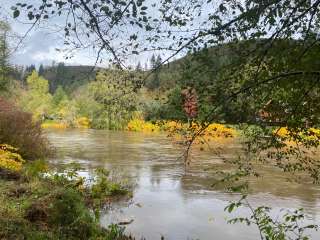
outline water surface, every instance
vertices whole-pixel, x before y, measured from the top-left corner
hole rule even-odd
[[[181,157],[182,151],[181,147],[175,145],[164,135],[148,135],[140,133],[126,132],[117,132],[98,130],[61,130],[59,131],[48,131],[48,135],[51,142],[57,149],[58,155],[52,162],[58,164],[73,162],[78,162],[89,172],[99,167],[117,171],[135,183],[133,199],[128,203],[119,203],[102,215],[101,223],[104,227],[111,223],[116,223],[126,220],[134,220],[125,230],[139,239],[143,236],[149,240],[159,239],[162,235],[166,239],[179,240],[192,239],[253,240],[260,239],[256,228],[243,225],[230,225],[226,223],[232,216],[223,210],[230,200],[238,200],[239,196],[211,188],[215,178],[211,170],[218,169],[227,169],[231,166],[224,164],[221,158],[211,152],[194,152],[190,166],[186,172]],[[309,216],[308,222],[320,224],[320,187],[310,184],[300,184],[290,181],[290,177],[279,170],[270,168],[261,168],[263,178],[250,180],[250,187],[253,191],[250,195],[250,203],[255,206],[264,205],[273,207],[275,216],[283,209],[304,208]],[[236,157],[239,146],[231,144],[225,147],[223,157]],[[239,209],[238,214],[248,214],[248,209]],[[320,233],[312,234],[313,239],[320,239]]]

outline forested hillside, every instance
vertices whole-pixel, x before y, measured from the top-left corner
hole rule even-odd
[[[63,87],[66,91],[70,93],[80,86],[85,84],[95,79],[97,69],[92,66],[68,66],[63,63],[58,63],[57,66],[42,67],[44,68],[41,72],[41,65],[38,73],[45,78],[49,80],[50,92],[54,93],[59,86]]]
[[[48,82],[48,94],[52,95],[54,104],[49,106],[38,108],[32,105],[26,108],[32,111],[40,111],[36,116],[41,116],[45,119],[66,119],[70,124],[71,119],[86,117],[90,120],[94,128],[123,128],[130,119],[140,115],[145,119],[153,121],[166,120],[188,121],[188,117],[185,113],[183,92],[192,88],[198,101],[197,108],[197,114],[193,117],[199,121],[207,121],[206,116],[213,111],[212,120],[229,124],[248,123],[254,124],[259,121],[266,120],[268,125],[279,125],[284,120],[280,113],[284,110],[291,111],[298,91],[305,91],[313,85],[307,85],[302,89],[298,87],[303,78],[298,74],[304,69],[320,68],[320,61],[314,61],[314,57],[320,52],[320,48],[317,44],[312,52],[302,55],[303,64],[298,65],[294,62],[300,55],[306,43],[295,40],[279,40],[274,42],[272,50],[266,40],[245,41],[223,44],[212,48],[204,49],[195,53],[190,52],[183,58],[162,65],[161,55],[153,55],[145,70],[141,68],[140,63],[134,69],[120,72],[115,68],[104,69],[91,66],[67,66],[63,63],[47,66],[40,65],[37,74]],[[279,85],[264,84],[265,89],[272,88],[273,94],[252,91],[250,96],[244,96],[251,101],[244,103],[240,93],[236,99],[228,99],[233,92],[252,85],[262,76],[272,76],[273,72],[277,70],[280,64],[297,73],[292,75],[290,81],[283,82]],[[22,76],[22,88],[27,95],[30,89],[30,84],[27,79],[35,68],[34,66],[28,66],[23,73],[16,74]],[[117,99],[122,95],[124,95],[116,108],[108,106],[113,98]],[[45,98],[34,100],[40,107]],[[261,59],[263,53],[264,64],[256,65]],[[291,54],[281,54],[283,49],[287,49]],[[22,100],[22,105],[28,105],[29,100]],[[256,53],[248,58],[247,51]],[[283,92],[283,87],[293,90]],[[309,106],[309,110],[313,110],[315,106]],[[316,91],[314,96],[320,97]],[[108,76],[103,81],[102,76]],[[267,114],[272,111],[273,116]],[[262,119],[268,115],[269,119]],[[125,81],[129,84],[121,84]],[[254,98],[258,94],[260,98]],[[120,90],[116,87],[121,85]]]
[[[299,91],[302,95],[308,93],[308,89],[313,85],[308,80],[309,76],[301,76],[303,72],[309,69],[320,69],[320,60],[316,57],[320,52],[320,44],[314,44],[312,39],[307,42],[292,40],[277,40],[272,43],[272,47],[265,38],[260,40],[234,42],[202,50],[196,53],[191,53],[176,61],[163,65],[148,78],[146,86],[151,82],[159,81],[159,87],[155,89],[167,98],[161,101],[161,97],[157,96],[157,100],[153,106],[159,110],[156,116],[151,115],[150,119],[164,118],[185,120],[185,115],[182,109],[182,100],[181,91],[189,87],[194,88],[197,92],[198,99],[200,103],[198,119],[203,121],[210,111],[215,111],[213,119],[230,123],[254,123],[260,120],[261,111],[267,109],[271,112],[277,111],[276,115],[283,111],[292,111],[291,106]],[[265,91],[256,92],[252,91],[249,96],[238,96],[234,100],[229,97],[241,88],[245,88],[258,83],[260,78],[270,77],[281,67],[287,70],[282,73],[285,77],[289,74],[290,79],[269,84],[267,80],[263,86]],[[313,52],[306,52],[305,48],[312,43]],[[300,86],[304,80],[308,84],[301,89]],[[267,120],[272,125],[276,117]],[[266,94],[269,90],[274,91],[274,95]],[[279,115],[277,124],[282,121]],[[292,91],[283,90],[283,88],[292,89]],[[244,103],[243,98],[250,100]],[[303,61],[298,64],[298,59]],[[315,96],[320,96],[314,91]],[[315,106],[309,106],[311,110]],[[255,98],[256,94],[260,96]]]

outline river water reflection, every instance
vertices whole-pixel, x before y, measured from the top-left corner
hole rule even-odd
[[[101,217],[101,224],[105,226],[111,223],[116,223],[126,219],[134,219],[132,223],[128,225],[126,231],[139,239],[143,236],[148,240],[160,239],[161,236],[174,240],[196,239],[207,240],[211,239],[234,240],[256,240],[259,236],[256,228],[243,225],[229,225],[226,220],[232,216],[223,210],[230,200],[236,199],[240,196],[213,189],[211,186],[214,180],[212,172],[207,169],[225,169],[229,167],[215,154],[208,152],[195,152],[192,157],[193,161],[189,169],[185,173],[183,161],[179,158],[183,150],[170,142],[165,135],[147,135],[139,133],[125,132],[116,132],[100,130],[61,130],[59,131],[48,131],[47,134],[52,144],[56,147],[58,154],[52,162],[58,164],[73,162],[78,162],[89,172],[98,167],[103,167],[110,170],[120,171],[125,176],[135,182],[134,195],[131,204],[120,203]],[[250,180],[250,187],[252,191],[249,201],[254,205],[265,205],[273,207],[276,215],[282,208],[299,208],[303,207],[310,217],[309,222],[320,224],[320,187],[310,184],[298,184],[288,180],[288,176],[278,170],[265,168],[260,170],[264,178]],[[232,144],[225,147],[225,157],[236,157],[237,146]],[[312,234],[312,239],[320,239],[320,232]],[[248,209],[240,209],[238,214],[246,214]]]

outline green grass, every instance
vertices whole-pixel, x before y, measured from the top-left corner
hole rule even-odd
[[[115,225],[110,226],[109,229],[102,229],[93,214],[93,208],[101,205],[106,197],[111,197],[115,195],[127,195],[129,191],[114,183],[108,182],[107,179],[99,180],[96,182],[95,196],[92,195],[93,191],[89,188],[81,188],[79,179],[75,178],[69,179],[63,176],[56,176],[48,178],[41,177],[41,174],[36,174],[33,168],[39,169],[40,164],[36,162],[35,166],[28,166],[24,172],[18,180],[11,180],[0,178],[0,239],[28,239],[32,240],[37,239],[93,239],[120,240],[129,239],[123,234],[123,229]],[[97,201],[99,204],[90,204]]]

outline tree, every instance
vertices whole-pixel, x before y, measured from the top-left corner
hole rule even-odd
[[[150,77],[149,81],[146,84],[146,85],[150,90],[154,90],[159,88],[160,86],[160,79],[159,75],[160,71],[160,67],[162,63],[162,60],[160,55],[157,56],[157,57],[153,54],[150,61],[151,67],[151,71],[153,71],[153,73]]]
[[[25,73],[25,79],[30,75],[36,70],[36,68],[34,64],[29,65],[31,66],[26,66]]]
[[[150,63],[151,69],[155,69],[156,67],[156,57],[153,53],[152,56],[150,60]]]
[[[72,104],[71,103],[69,100],[68,96],[64,90],[62,86],[58,86],[52,98],[52,111],[56,118],[60,119],[64,119],[68,118],[66,117],[71,111],[70,109]],[[67,119],[72,122],[73,119]]]
[[[100,128],[117,129],[121,129],[125,127],[127,123],[132,117],[137,108],[137,96],[136,91],[137,87],[134,83],[138,79],[133,73],[129,72],[122,72],[121,70],[113,69],[111,70],[101,71],[97,73],[96,81],[89,84],[89,90],[95,101],[101,106],[97,116],[94,119],[93,124]]]
[[[58,86],[57,90],[56,90],[52,100],[53,100],[53,104],[56,106],[60,105],[59,104],[63,102],[68,101],[68,97],[62,86]]]
[[[10,69],[9,60],[9,56],[8,37],[8,33],[10,30],[10,28],[8,24],[0,21],[0,91],[3,91],[7,89],[9,82],[9,75]]]
[[[47,80],[42,77],[38,75],[38,73],[34,70],[31,75],[27,77],[27,90],[23,96],[20,103],[23,109],[29,112],[32,112],[35,119],[40,120],[44,120],[48,116],[50,111],[52,107],[52,97],[49,92],[49,85]]]
[[[44,67],[42,63],[39,67],[38,74],[39,72],[39,76],[43,76],[44,74]]]
[[[141,72],[142,71],[142,67],[140,61],[139,61],[136,67],[136,71]]]

